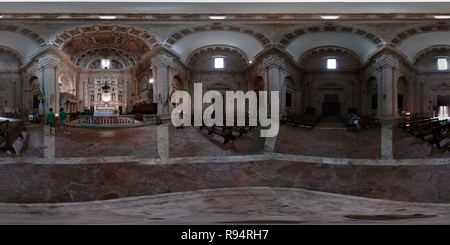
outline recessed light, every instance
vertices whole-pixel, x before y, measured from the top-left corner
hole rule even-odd
[[[209,18],[215,20],[219,20],[226,19],[226,16],[209,16]]]
[[[0,15],[0,18],[3,18],[3,15]]]
[[[435,15],[434,18],[439,19],[450,19],[450,15]]]
[[[321,16],[322,19],[339,19],[339,16],[337,15],[324,15],[326,16]]]
[[[108,16],[104,15],[106,16],[99,16],[100,19],[114,19],[117,17],[115,16]]]

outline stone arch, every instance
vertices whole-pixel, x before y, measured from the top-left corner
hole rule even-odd
[[[262,33],[262,32],[245,26],[223,25],[205,25],[203,26],[194,26],[177,31],[173,33],[167,38],[163,41],[167,46],[171,47],[183,38],[190,35],[200,32],[211,31],[231,31],[240,33],[248,35],[257,40],[264,47],[269,47],[271,44],[271,42],[267,35]]]
[[[84,69],[95,68],[100,68],[100,59],[107,58],[111,59],[111,62],[115,62],[115,67],[111,67],[111,69],[115,69],[130,68],[135,65],[139,62],[139,57],[133,54],[123,50],[116,48],[97,48],[88,50],[81,54],[74,61],[73,59],[74,64]]]
[[[50,43],[57,47],[67,54],[75,64],[85,67],[89,67],[92,63],[92,59],[96,59],[103,57],[107,54],[111,55],[124,67],[128,68],[136,64],[143,55],[160,44],[160,39],[157,35],[146,30],[139,29],[135,27],[112,25],[106,23],[101,25],[91,25],[79,27],[58,33],[50,39]]]
[[[23,66],[23,59],[20,54],[15,51],[15,50],[2,46],[0,46],[0,70],[3,69],[18,69],[18,68]]]
[[[297,38],[303,35],[313,33],[328,32],[345,33],[353,35],[357,35],[368,40],[378,47],[384,46],[385,42],[382,37],[365,30],[355,27],[346,26],[330,25],[321,25],[317,26],[304,27],[299,29],[292,30],[286,33],[280,39],[277,45],[282,48],[285,48],[292,42]]]
[[[182,90],[186,91],[187,89],[183,80],[179,75],[175,75],[172,79],[172,81],[171,85],[172,89],[176,90],[174,91]]]
[[[143,30],[135,27],[119,25],[101,24],[103,25],[92,25],[80,26],[73,29],[64,31],[54,36],[50,39],[50,43],[60,48],[61,49],[69,43],[77,38],[85,36],[90,40],[82,40],[83,43],[87,41],[95,44],[98,39],[94,35],[102,32],[106,32],[111,33],[111,40],[109,40],[111,44],[119,44],[121,45],[126,44],[131,40],[128,38],[136,38],[141,40],[146,43],[149,49],[159,44],[161,39],[156,33],[151,32],[147,30]],[[104,42],[103,37],[102,40],[98,40],[99,42]]]
[[[362,63],[360,59],[357,54],[352,51],[342,47],[334,46],[328,46],[326,47],[320,47],[312,49],[308,51],[301,56],[299,60],[299,65],[307,70],[314,69],[321,67],[326,68],[326,63],[324,63],[325,59],[330,58],[335,58],[340,59],[341,65],[337,67],[340,70],[358,70]]]
[[[440,57],[445,57],[450,58],[450,50],[450,45],[435,45],[423,50],[416,55],[413,60],[413,64],[416,69],[420,71],[424,71],[437,70],[437,58]]]
[[[238,48],[230,46],[224,45],[212,45],[210,46],[206,46],[198,49],[193,52],[188,58],[188,65],[192,68],[197,69],[196,68],[204,70],[210,61],[208,59],[215,55],[220,55],[227,58],[226,63],[225,64],[228,70],[241,70],[248,66],[249,61],[244,52]],[[227,62],[231,60],[233,62]],[[231,68],[230,65],[234,65]]]
[[[11,32],[22,35],[29,38],[33,42],[35,43],[37,47],[41,47],[41,48],[46,46],[46,42],[42,35],[35,32],[26,28],[21,27],[13,25],[0,25],[0,31],[4,31]]]
[[[395,47],[399,47],[401,43],[402,43],[409,38],[413,37],[414,36],[426,33],[435,32],[446,32],[450,31],[450,25],[434,24],[430,25],[424,25],[413,28],[407,30],[403,30],[396,33],[394,38],[392,38],[390,42],[390,46]]]
[[[72,94],[75,90],[72,80],[67,74],[63,73],[61,73],[58,79],[59,83],[59,91],[60,93],[67,92],[65,93],[70,93]]]
[[[257,94],[257,96],[259,91],[264,91],[265,85],[265,84],[264,80],[262,76],[257,76],[253,81],[252,85],[250,90],[254,90]]]

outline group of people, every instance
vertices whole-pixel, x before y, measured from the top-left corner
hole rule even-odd
[[[53,111],[53,108],[51,108],[50,107],[49,112],[47,115],[47,124],[51,125],[50,126],[50,135],[52,135],[53,127],[55,130],[55,136],[57,136],[57,133],[60,132],[60,126],[64,127],[65,132],[63,133],[70,136],[70,132],[67,128],[66,123],[67,113],[63,110],[65,109],[61,108],[59,114],[55,114]]]
[[[347,119],[348,117],[348,124],[351,125],[355,125],[355,128],[358,132],[360,129],[360,119],[357,115],[353,113],[349,113]]]

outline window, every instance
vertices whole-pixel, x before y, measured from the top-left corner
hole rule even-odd
[[[438,58],[438,70],[447,70],[447,62],[446,58]]]
[[[110,69],[110,63],[111,65],[110,59],[103,59],[101,60],[102,64],[102,68],[105,69]]]
[[[330,69],[336,69],[336,59],[327,59],[327,68]]]
[[[224,62],[223,58],[215,58],[215,68],[224,68]]]

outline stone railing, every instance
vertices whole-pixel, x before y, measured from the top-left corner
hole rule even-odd
[[[145,125],[154,124],[158,124],[158,125],[160,124],[160,120],[159,115],[153,114],[143,114],[143,122]]]
[[[78,117],[78,121],[80,125],[91,126],[112,126],[110,127],[119,126],[129,126],[134,125],[135,121],[135,116],[133,115],[108,116],[95,116],[79,115]]]

